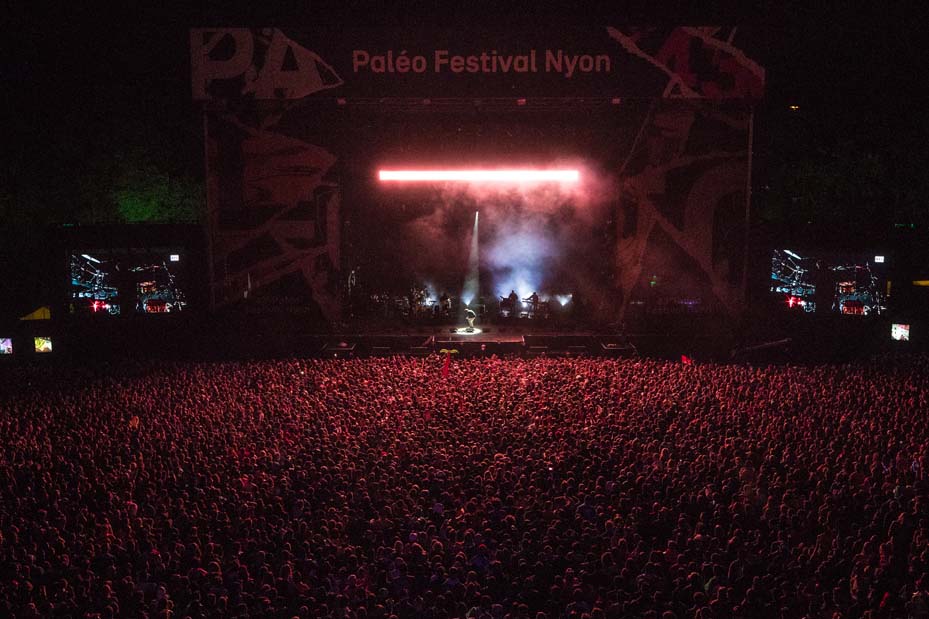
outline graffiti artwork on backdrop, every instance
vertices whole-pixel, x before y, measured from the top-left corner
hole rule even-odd
[[[642,59],[667,76],[663,98],[676,98],[720,100],[730,97],[750,99],[760,99],[763,94],[765,83],[765,69],[750,58],[733,44],[739,28],[705,27],[677,27],[666,37],[655,29],[634,28],[620,29],[609,27],[607,31],[610,37],[618,42],[630,54]]]
[[[277,308],[297,309],[303,305],[330,321],[338,317],[337,269],[339,262],[339,186],[326,176],[338,158],[323,148],[280,132],[278,124],[304,96],[342,84],[341,78],[318,55],[300,46],[276,29],[265,29],[256,34],[240,29],[220,29],[191,35],[207,37],[192,47],[195,73],[202,78],[194,83],[194,94],[217,78],[237,75],[241,81],[237,89],[220,94],[221,105],[209,114],[209,177],[208,206],[214,258],[213,297],[216,307],[250,298],[255,305],[265,302]],[[209,54],[226,35],[234,37],[237,61],[211,61]],[[277,105],[241,105],[235,95],[250,92],[262,99],[280,99]]]
[[[217,305],[252,297],[275,299],[295,305],[312,302],[328,320],[338,316],[338,297],[335,289],[336,269],[339,262],[339,190],[337,185],[323,178],[337,159],[325,150],[292,137],[266,130],[251,130],[241,141],[237,152],[241,162],[239,184],[231,197],[229,189],[216,189],[216,205],[211,211],[211,222],[214,233],[214,257],[220,269],[214,282]]]
[[[620,235],[616,248],[618,283],[623,293],[621,316],[625,314],[635,290],[647,289],[646,279],[656,284],[655,265],[664,266],[667,273],[687,271],[692,281],[669,293],[686,297],[703,296],[705,302],[733,314],[742,305],[744,285],[740,276],[745,247],[737,240],[743,236],[730,232],[726,243],[722,243],[720,228],[744,230],[744,209],[731,208],[743,204],[749,175],[748,156],[750,112],[724,110],[707,102],[734,89],[760,92],[764,83],[764,70],[731,45],[736,30],[680,28],[650,50],[642,31],[623,32],[610,27],[609,34],[627,50],[654,65],[668,76],[664,100],[655,100],[641,127],[631,151],[620,172],[622,201],[632,233]],[[694,49],[702,50],[705,56],[696,59]],[[720,216],[730,219],[720,227]]]
[[[320,91],[340,86],[344,83],[333,67],[314,52],[303,47],[276,28],[267,28],[257,31],[241,28],[191,29],[191,60],[192,94],[195,101],[222,98],[232,99],[249,94],[260,100],[292,100],[299,99]],[[212,92],[210,87],[227,81],[226,89]],[[231,51],[220,48],[229,42],[233,45]]]

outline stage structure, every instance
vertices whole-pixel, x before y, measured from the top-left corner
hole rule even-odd
[[[733,27],[641,28],[555,24],[548,30],[533,27],[521,32],[477,28],[446,31],[332,28],[195,28],[190,31],[192,97],[204,107],[211,306],[305,313],[322,322],[339,320],[359,286],[402,289],[421,284],[433,296],[459,293],[468,272],[468,242],[475,211],[481,211],[480,293],[495,298],[513,290],[521,297],[536,292],[553,299],[583,299],[592,317],[619,321],[635,307],[655,303],[694,304],[709,310],[734,314],[743,303],[746,277],[753,106],[763,95],[766,74],[758,61],[758,35]],[[526,179],[573,186],[562,190],[485,190],[484,182]],[[473,184],[465,193],[455,186]]]

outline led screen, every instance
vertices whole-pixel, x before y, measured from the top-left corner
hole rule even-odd
[[[182,255],[172,251],[122,252],[93,252],[71,253],[70,260],[71,303],[73,313],[89,315],[116,316],[123,314],[161,314],[182,311],[187,305],[183,269],[184,261]]]
[[[770,290],[789,308],[799,312],[856,316],[879,315],[886,310],[886,288],[885,262],[875,262],[874,256],[801,252],[785,249],[773,251]]]
[[[13,353],[12,338],[0,338],[0,355],[8,355]]]
[[[52,341],[50,337],[34,337],[34,349],[36,353],[47,353],[52,352]]]
[[[910,324],[905,324],[893,323],[891,330],[891,336],[893,340],[902,341],[909,341],[910,331]]]

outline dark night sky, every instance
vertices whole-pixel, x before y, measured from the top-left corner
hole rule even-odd
[[[0,212],[7,221],[39,224],[74,219],[85,205],[82,188],[107,161],[135,151],[157,162],[166,173],[200,180],[203,174],[201,121],[197,106],[190,100],[188,27],[207,25],[253,26],[270,25],[299,29],[301,24],[329,24],[335,29],[348,25],[399,28],[425,22],[447,27],[460,23],[478,23],[493,14],[493,23],[525,28],[567,20],[588,23],[641,24],[746,24],[763,34],[768,95],[759,110],[756,139],[756,191],[778,197],[774,170],[807,152],[830,149],[841,143],[853,152],[883,153],[893,169],[891,185],[928,188],[929,117],[926,110],[923,32],[927,10],[917,2],[871,3],[789,1],[780,3],[736,2],[695,10],[686,3],[601,3],[610,9],[580,10],[586,4],[507,3],[502,15],[499,3],[473,2],[457,6],[435,0],[428,2],[386,3],[306,2],[274,7],[262,3],[218,2],[188,4],[181,8],[154,2],[145,8],[74,3],[40,9],[14,9],[6,33],[2,64],[4,136],[0,157]],[[871,234],[873,212],[895,217],[885,208],[842,203],[848,213],[864,209],[845,230],[854,236]],[[32,243],[8,224],[2,236]],[[791,102],[800,106],[799,113],[786,110]],[[781,221],[793,218],[787,207]]]

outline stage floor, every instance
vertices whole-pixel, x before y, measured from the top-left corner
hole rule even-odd
[[[333,337],[364,337],[369,338],[416,337],[431,338],[437,342],[474,342],[487,343],[491,342],[521,344],[525,336],[552,337],[576,336],[583,337],[595,336],[595,331],[570,328],[557,328],[549,324],[534,324],[517,322],[510,324],[476,324],[474,333],[463,332],[467,325],[452,323],[440,325],[421,325],[401,324],[389,329],[345,329],[331,335]]]

